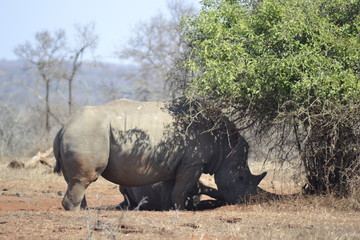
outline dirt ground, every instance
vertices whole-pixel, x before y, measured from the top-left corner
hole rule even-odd
[[[61,200],[66,189],[66,185],[63,177],[51,173],[51,169],[45,166],[41,166],[31,169],[12,169],[7,167],[8,161],[0,161],[0,239],[360,239],[360,212],[351,207],[347,207],[349,200],[315,197],[300,197],[292,199],[273,202],[255,202],[251,204],[231,206],[226,206],[211,210],[193,212],[189,211],[170,211],[166,212],[144,211],[118,211],[112,208],[123,200],[117,186],[101,178],[90,186],[87,191],[88,205],[93,208],[85,211],[71,212],[64,211],[61,205]],[[287,176],[276,179],[271,173],[263,180],[262,187],[270,191],[294,192],[298,190],[291,179]],[[212,178],[206,175],[201,178],[207,184],[213,186]],[[256,168],[259,172],[263,166]],[[288,185],[291,181],[292,187]]]

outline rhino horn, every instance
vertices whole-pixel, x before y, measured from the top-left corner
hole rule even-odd
[[[253,183],[257,186],[261,181],[267,174],[267,172],[264,172],[259,175],[253,175]]]

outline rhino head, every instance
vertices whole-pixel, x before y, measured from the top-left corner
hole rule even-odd
[[[266,175],[266,171],[259,175],[254,175],[249,171],[242,169],[228,169],[222,168],[222,171],[215,175],[215,181],[217,185],[219,191],[223,196],[223,197],[227,203],[232,204],[241,203],[246,201],[250,196],[255,196],[258,192],[258,188],[257,186]]]
[[[237,147],[231,149],[229,153],[224,157],[223,162],[220,168],[215,174],[215,182],[217,186],[219,191],[223,196],[223,197],[228,204],[233,204],[245,202],[249,197],[258,194],[258,185],[265,176],[266,176],[267,172],[264,172],[259,175],[253,175],[249,169],[247,160],[248,156],[248,144],[244,138],[238,135]]]

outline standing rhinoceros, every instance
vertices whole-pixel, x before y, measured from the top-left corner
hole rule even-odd
[[[137,208],[141,210],[147,210],[164,211],[169,210],[173,207],[171,199],[171,193],[173,189],[175,182],[174,180],[168,180],[170,181],[161,182],[150,185],[135,187],[130,187],[120,186],[120,192],[124,195],[124,200],[117,208],[123,209],[125,208],[132,209]],[[184,206],[186,210],[200,209],[207,209],[211,208],[218,207],[225,204],[223,197],[218,191],[218,190],[211,187],[204,185],[200,180],[188,193]],[[200,195],[202,194],[206,195],[215,199],[215,200],[200,201]]]
[[[55,172],[62,171],[68,187],[62,203],[63,207],[67,210],[75,210],[86,207],[85,189],[101,175],[106,179],[122,186],[141,186],[163,181],[173,180],[174,184],[171,195],[171,201],[174,207],[183,208],[186,195],[197,182],[202,173],[214,174],[218,189],[227,203],[236,203],[244,200],[250,195],[256,194],[257,186],[267,173],[252,175],[247,164],[248,144],[241,136],[233,125],[228,120],[216,125],[200,115],[193,112],[197,110],[184,99],[179,99],[169,103],[149,102],[141,102],[126,100],[120,100],[101,106],[90,106],[80,109],[58,133],[54,141],[54,153],[56,160]]]

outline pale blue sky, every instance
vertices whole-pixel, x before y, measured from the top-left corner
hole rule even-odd
[[[17,59],[13,52],[15,47],[27,41],[33,41],[36,32],[47,30],[53,32],[60,28],[65,30],[68,38],[71,38],[74,31],[74,24],[86,25],[92,22],[95,23],[95,30],[99,37],[99,43],[95,54],[101,56],[100,60],[110,62],[121,62],[114,55],[115,51],[120,49],[129,39],[136,25],[141,21],[145,21],[158,13],[167,11],[167,0],[132,0],[128,1],[122,0],[0,0],[0,59],[12,60]],[[199,0],[187,0],[187,2],[199,7]]]

